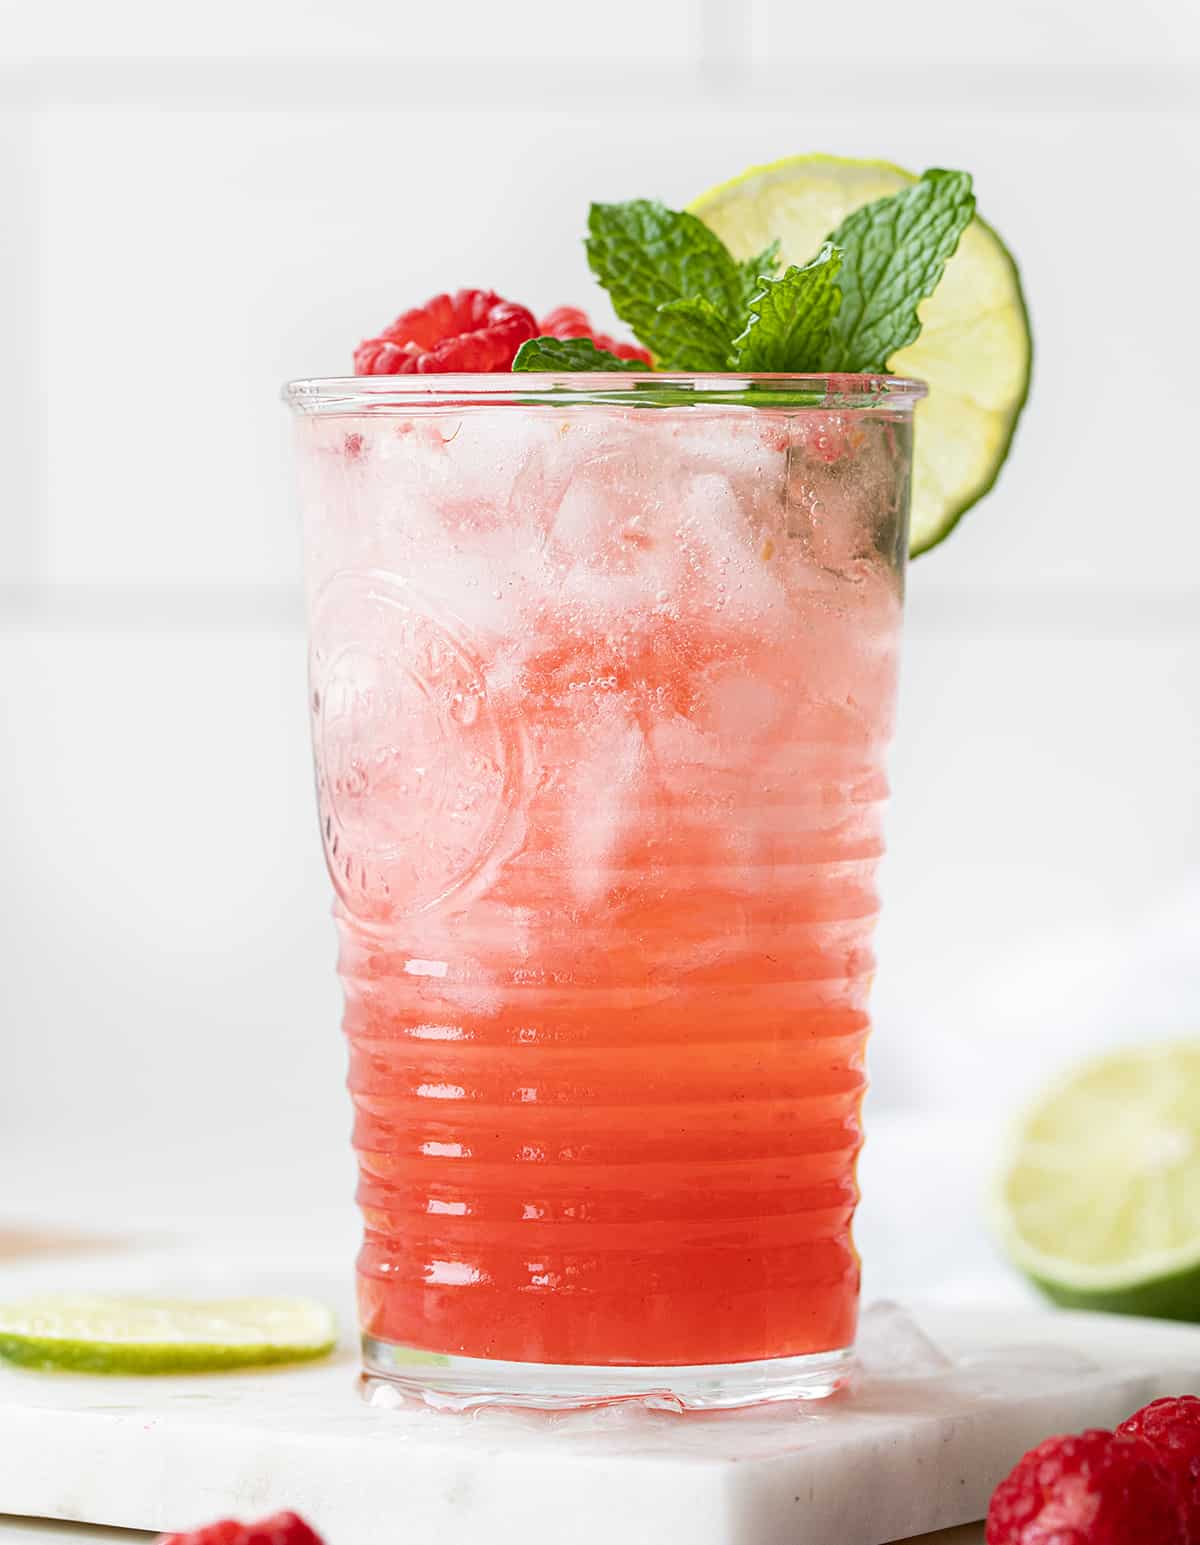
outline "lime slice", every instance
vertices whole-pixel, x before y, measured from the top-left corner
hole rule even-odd
[[[923,379],[930,387],[929,398],[919,406],[913,483],[910,552],[915,556],[940,542],[969,508],[991,488],[1007,453],[1028,390],[1032,344],[1018,270],[1006,247],[992,228],[977,217],[966,231],[935,292],[920,308],[922,331],[917,341],[889,361],[893,373]],[[720,236],[738,259],[750,258],[778,237],[784,263],[807,263],[842,219],[861,205],[893,193],[914,180],[912,174],[888,163],[816,155],[791,158],[750,170],[702,195],[688,207]]]
[[[1200,1322],[1200,1041],[1124,1051],[1090,1062],[1048,1093],[1023,1117],[998,1188],[999,1229],[1013,1260],[1053,1301],[1066,1306]]]
[[[333,1317],[325,1307],[309,1300],[254,1298],[202,1301],[90,1296],[48,1296],[0,1306],[0,1356],[29,1367],[65,1369],[105,1374],[152,1374],[209,1371],[320,1358],[332,1349],[336,1335]]]

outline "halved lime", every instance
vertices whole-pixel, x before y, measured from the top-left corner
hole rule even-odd
[[[330,1352],[337,1336],[333,1316],[323,1305],[304,1299],[246,1298],[207,1301],[91,1296],[48,1296],[0,1306],[0,1357],[29,1367],[64,1369],[105,1374],[155,1374],[208,1371],[310,1360]]]
[[[888,361],[893,373],[923,379],[930,387],[929,398],[918,406],[910,547],[914,556],[939,543],[969,508],[990,489],[1007,454],[1028,390],[1032,352],[1027,315],[1017,267],[995,230],[977,217],[965,232],[934,294],[919,307],[923,330],[916,342]],[[888,163],[810,154],[756,167],[700,196],[689,209],[711,227],[739,259],[749,258],[778,238],[784,263],[805,264],[824,240],[853,209],[895,192],[914,180],[911,173]]]
[[[1200,1322],[1200,1041],[1121,1051],[1088,1063],[1043,1096],[1022,1119],[1000,1181],[997,1204],[999,1231],[1013,1260],[1053,1301],[1066,1306]]]

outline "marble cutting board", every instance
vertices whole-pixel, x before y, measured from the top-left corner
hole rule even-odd
[[[556,1417],[501,1411],[461,1416],[362,1399],[352,1345],[319,1366],[217,1375],[123,1380],[0,1369],[0,1512],[149,1529],[181,1529],[230,1513],[251,1516],[289,1505],[306,1514],[334,1545],[523,1545],[533,1538],[569,1545],[878,1545],[981,1518],[991,1489],[1022,1451],[1051,1432],[1115,1422],[1158,1393],[1200,1390],[1200,1329],[1035,1310],[898,1309],[879,1304],[864,1316],[864,1370],[854,1390],[827,1403],[685,1417],[621,1406]]]

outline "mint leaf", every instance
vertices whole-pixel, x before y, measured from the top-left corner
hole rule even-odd
[[[738,266],[742,284],[742,310],[743,316],[761,288],[760,280],[765,277],[773,277],[779,266],[780,241],[776,238],[758,255],[741,262]]]
[[[701,323],[694,312],[683,326],[679,312],[664,312],[674,301],[706,301],[715,317],[706,314],[705,325],[722,320],[726,345],[738,329],[744,313],[744,279],[739,267],[720,239],[697,218],[685,212],[672,211],[656,201],[636,200],[618,204],[592,204],[589,214],[586,247],[589,264],[601,284],[608,290],[615,311],[655,355],[660,368],[688,368],[671,350],[684,339],[689,350]]]
[[[657,308],[655,325],[659,341],[657,348],[661,368],[693,372],[726,371],[730,362],[730,324],[707,299],[698,296],[667,302]]]
[[[640,360],[631,362],[599,348],[588,338],[562,340],[550,337],[539,337],[528,340],[521,345],[511,367],[514,372],[535,371],[565,373],[592,371],[642,372],[646,369]]]
[[[822,370],[830,349],[831,329],[842,299],[837,280],[842,261],[841,253],[828,241],[814,259],[804,267],[790,266],[778,280],[764,276],[750,306],[750,321],[734,343],[734,356],[737,368],[749,372],[801,372]]]
[[[917,304],[932,293],[976,208],[969,173],[932,169],[913,185],[892,196],[882,198],[851,213],[829,238],[844,254],[840,282],[843,300],[834,322],[824,369],[849,372],[883,372],[891,356],[914,341],[921,332]]]

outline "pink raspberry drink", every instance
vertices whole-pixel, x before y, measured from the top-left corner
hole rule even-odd
[[[894,709],[904,560],[939,543],[993,483],[1024,401],[1031,355],[1019,275],[994,230],[977,219],[971,175],[820,155],[756,166],[677,210],[652,197],[589,205],[583,246],[589,268],[636,343],[602,330],[574,303],[543,312],[484,289],[457,289],[404,311],[354,353],[357,378],[292,385],[305,516],[313,731],[321,825],[334,890],[365,1237],[357,1265],[367,1389],[399,1388],[434,1404],[560,1407],[631,1397],[683,1410],[829,1395],[848,1376],[860,1274],[852,1234],[887,747]],[[896,366],[927,362],[934,385],[914,478],[911,415],[926,390]]]
[[[358,1266],[366,1369],[439,1399],[557,1404],[647,1393],[685,1407],[829,1393],[846,1377],[860,1274],[851,1236],[887,743],[894,705],[916,384],[884,378],[563,377],[528,374],[311,382],[294,387],[307,552],[313,726],[322,833],[335,890],[365,1239]]]

